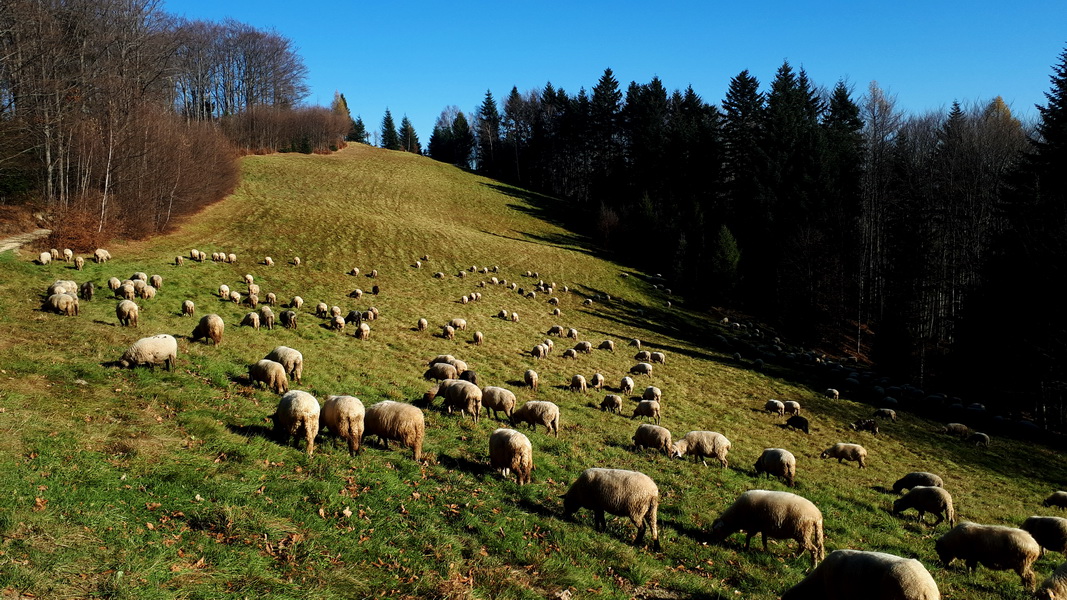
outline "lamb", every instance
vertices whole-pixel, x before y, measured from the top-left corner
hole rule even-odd
[[[615,345],[614,341],[610,340],[604,340],[598,345],[598,349],[607,350],[613,352],[615,351]]]
[[[643,400],[649,400],[662,401],[662,392],[659,387],[653,386],[647,386],[643,392],[642,397]]]
[[[327,429],[347,442],[350,456],[353,456],[359,452],[361,440],[364,432],[365,408],[360,399],[347,395],[331,395],[326,398],[323,404],[319,420],[320,428]]]
[[[80,313],[80,305],[77,297],[66,293],[57,293],[48,297],[45,304],[48,309],[58,314],[69,316],[78,316]]]
[[[159,364],[163,364],[166,370],[170,372],[177,355],[177,342],[174,337],[167,334],[161,334],[154,336],[139,339],[127,349],[119,360],[119,365],[124,368],[131,368],[141,365],[153,366]]]
[[[536,391],[538,384],[538,374],[533,370],[527,370],[524,374],[524,381],[527,386]]]
[[[590,468],[582,472],[563,496],[564,516],[568,518],[581,508],[588,508],[594,512],[594,527],[602,532],[606,527],[605,512],[630,519],[638,529],[634,544],[641,543],[645,535],[646,527],[651,530],[654,549],[660,551],[657,515],[659,499],[658,487],[651,478],[640,472],[616,469]]]
[[[672,449],[672,457],[679,458],[689,455],[693,455],[695,460],[701,460],[703,464],[707,466],[705,458],[709,457],[718,459],[723,469],[729,468],[727,456],[732,444],[727,438],[718,432],[704,431],[690,431],[680,440],[674,442]]]
[[[216,346],[221,343],[224,330],[224,323],[221,317],[216,314],[212,313],[203,316],[192,332],[192,341],[195,342],[200,339],[210,339]]]
[[[1067,562],[1057,568],[1041,585],[1036,594],[1040,600],[1052,600],[1067,597]]]
[[[605,377],[600,373],[594,373],[591,379],[589,384],[593,389],[600,390],[604,387],[605,383]]]
[[[845,443],[838,443],[821,453],[821,459],[832,458],[837,458],[840,464],[844,460],[857,461],[860,468],[865,468],[867,453],[866,449],[857,444]]]
[[[782,600],[851,600],[857,598],[873,600],[940,600],[940,593],[936,583],[921,562],[885,553],[843,549],[831,553],[805,578],[782,594]]]
[[[1056,491],[1043,501],[1043,506],[1048,507],[1054,507],[1067,508],[1067,492],[1061,491]]]
[[[1001,526],[983,525],[967,522],[962,522],[935,541],[935,550],[946,569],[956,557],[966,562],[968,570],[973,572],[979,564],[995,570],[1014,570],[1020,577],[1023,585],[1030,590],[1035,589],[1036,577],[1031,567],[1040,555],[1041,547],[1028,532],[1020,529]]]
[[[720,542],[733,533],[743,530],[746,534],[745,547],[749,547],[751,538],[758,534],[762,537],[764,550],[767,551],[767,538],[778,539],[795,539],[798,543],[797,558],[805,551],[810,552],[813,567],[824,557],[823,517],[818,508],[810,501],[800,496],[785,491],[751,490],[741,494],[735,502],[711,525],[711,536],[713,541]]]
[[[665,354],[661,352],[652,352],[650,356],[650,363],[656,363],[665,364]]]
[[[279,316],[281,324],[287,329],[297,329],[297,313],[291,310],[281,312]]]
[[[958,423],[949,423],[942,429],[942,433],[962,438],[966,438],[970,433],[970,428],[964,424]]]
[[[243,318],[239,326],[246,326],[251,327],[256,330],[259,330],[260,324],[260,316],[258,312],[248,312]]]
[[[129,326],[138,327],[139,315],[139,308],[136,303],[130,300],[121,300],[116,307],[116,316],[119,322],[120,326],[129,327]]]
[[[1026,519],[1020,528],[1029,532],[1042,548],[1054,552],[1067,553],[1067,519],[1059,517],[1047,516],[1031,516]]]
[[[800,415],[801,407],[799,403],[795,401],[783,401],[785,415]]]
[[[794,455],[787,450],[780,448],[765,448],[753,467],[757,474],[764,473],[777,477],[783,478],[789,487],[795,487],[796,460]]]
[[[572,378],[570,383],[570,387],[571,391],[575,391],[585,393],[587,390],[587,384],[586,380],[583,376],[579,374],[575,374]]]
[[[892,514],[896,515],[910,508],[917,509],[919,521],[924,522],[925,513],[929,512],[937,515],[937,520],[931,525],[935,527],[947,518],[950,527],[955,525],[956,519],[951,495],[943,487],[933,486],[915,486],[906,494],[894,502]]]
[[[280,363],[283,367],[287,375],[294,381],[300,381],[302,376],[303,362],[302,354],[296,350],[286,346],[276,346],[264,359],[271,360]]]
[[[879,428],[876,421],[872,419],[861,419],[850,424],[849,427],[854,431],[869,431],[876,436],[879,432]]]
[[[537,425],[544,425],[547,432],[558,438],[560,418],[560,410],[554,403],[546,401],[529,401],[513,411],[511,418],[512,423],[527,423],[535,431]]]
[[[365,412],[363,437],[376,435],[388,451],[388,441],[393,440],[413,449],[413,459],[417,461],[421,460],[422,448],[425,435],[425,419],[422,411],[413,405],[392,401],[383,401],[366,408]]]
[[[647,375],[650,379],[652,375],[652,365],[646,362],[640,362],[630,368],[629,373],[633,375],[638,375],[642,374]]]
[[[669,457],[672,446],[672,438],[668,429],[657,425],[647,424],[642,424],[637,429],[632,439],[636,448],[650,448],[660,450]]]
[[[599,407],[605,411],[617,414],[621,414],[623,402],[621,396],[610,394],[605,396]]]
[[[785,425],[796,430],[800,430],[807,434],[810,434],[808,420],[804,417],[795,415],[786,420]]]
[[[270,417],[274,424],[274,435],[283,443],[288,443],[289,439],[296,436],[302,430],[307,443],[307,453],[309,457],[313,456],[314,448],[314,439],[319,429],[320,407],[316,398],[307,392],[299,390],[290,390],[281,397],[275,412]]]
[[[531,473],[533,469],[532,445],[527,436],[515,430],[506,428],[498,428],[491,433],[489,440],[489,448],[490,464],[492,468],[501,470],[503,476],[507,477],[511,471],[515,473],[518,485],[524,485],[531,482]]]
[[[491,412],[493,417],[499,420],[498,411],[503,411],[506,417],[510,420],[512,416],[517,401],[514,393],[504,388],[493,386],[489,386],[482,389],[482,406],[487,410],[487,417]],[[473,371],[468,371],[463,374],[473,373]]]
[[[94,284],[90,281],[85,281],[79,288],[78,296],[82,299],[88,301],[92,301],[95,293],[95,288]]]
[[[896,411],[892,409],[886,408],[882,408],[877,410],[873,413],[872,417],[877,418],[886,418],[892,421],[896,421]]]
[[[943,487],[943,482],[942,478],[932,473],[926,472],[912,472],[907,474],[895,482],[892,487],[894,493],[900,494],[904,489],[910,489],[921,486]]]
[[[785,412],[785,406],[783,402],[775,399],[770,399],[765,403],[764,410],[769,413],[776,414],[780,416],[784,416]]]
[[[575,352],[590,354],[592,350],[592,343],[588,341],[582,341],[575,345],[574,348]]]
[[[262,383],[269,389],[275,393],[279,394],[283,394],[290,390],[287,376],[284,368],[280,363],[270,360],[264,359],[254,363],[248,367],[248,376],[251,384],[258,382]]]

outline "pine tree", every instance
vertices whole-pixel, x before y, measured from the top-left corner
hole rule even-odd
[[[402,119],[399,131],[400,150],[417,154],[421,154],[422,150],[418,137],[414,128],[406,114]]]
[[[475,142],[474,137],[464,113],[460,111],[452,122],[451,135],[453,146],[453,150],[452,163],[464,168],[469,168],[472,154]]]
[[[387,107],[382,121],[381,130],[381,147],[390,150],[401,150],[400,137],[391,114]]]
[[[621,167],[622,148],[619,123],[623,95],[611,69],[606,68],[592,92],[590,104],[589,132],[593,193],[599,196],[602,200],[611,204],[619,198],[619,184],[612,174]]]
[[[491,91],[487,90],[485,97],[476,115],[476,154],[475,158],[476,170],[480,173],[492,177],[498,175],[498,168],[496,154],[500,146],[500,117],[496,103],[492,95]]]
[[[349,136],[349,141],[354,141],[359,143],[368,144],[369,142],[369,134],[360,116],[357,116],[353,122],[352,130]]]

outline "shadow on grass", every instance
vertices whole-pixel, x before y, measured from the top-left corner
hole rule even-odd
[[[480,476],[490,474],[492,471],[488,465],[461,457],[456,457],[443,453],[438,453],[437,458],[439,464],[451,470],[459,470],[474,475]]]
[[[261,438],[276,442],[280,441],[274,433],[273,428],[258,424],[246,425],[231,424],[226,425],[227,429],[232,433],[248,438]]]

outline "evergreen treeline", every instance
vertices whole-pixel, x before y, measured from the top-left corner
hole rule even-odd
[[[999,97],[985,105],[966,107],[954,103],[946,114],[906,115],[874,82],[859,99],[843,82],[824,90],[786,61],[765,87],[747,70],[734,77],[720,106],[709,104],[691,89],[669,92],[658,78],[622,89],[609,68],[589,91],[570,94],[549,84],[522,94],[514,87],[499,106],[489,91],[473,117],[471,152],[466,155],[431,155],[566,201],[574,223],[624,260],[663,275],[697,307],[736,306],[759,316],[817,347],[842,348],[860,356],[871,346],[878,367],[917,383],[977,394],[990,406],[1011,397],[1008,409],[1022,415],[1040,411],[1051,422],[1050,407],[1063,407],[1060,388],[1067,386],[1067,321],[1053,305],[1053,283],[1067,266],[1067,208],[1063,168],[1067,161],[1067,53],[1057,70],[1036,132],[1026,130]],[[442,116],[434,135],[445,141],[452,122]]]
[[[137,236],[162,231],[178,217],[223,197],[237,182],[236,152],[295,151],[311,152],[334,150],[355,127],[345,105],[336,103],[333,109],[300,107],[299,102],[307,95],[306,68],[285,37],[230,20],[223,23],[182,21],[162,11],[154,0],[4,0],[0,5],[0,202],[42,201],[56,216],[55,242],[85,251],[115,233]]]

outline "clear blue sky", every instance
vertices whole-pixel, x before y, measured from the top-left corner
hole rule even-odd
[[[514,85],[523,92],[550,82],[574,95],[582,86],[590,91],[606,67],[612,68],[624,91],[630,81],[645,83],[657,75],[670,91],[691,85],[709,103],[720,104],[730,79],[746,68],[766,86],[784,60],[804,69],[817,85],[830,88],[841,79],[853,86],[857,102],[873,80],[897,99],[900,110],[915,114],[946,109],[955,99],[966,105],[1002,96],[1019,118],[1035,118],[1035,103],[1044,103],[1052,68],[1067,45],[1067,0],[939,2],[902,0],[896,2],[772,0],[756,3],[701,0],[656,3],[619,0],[608,2],[391,2],[243,0],[163,0],[166,12],[191,19],[221,20],[230,17],[262,29],[272,28],[293,41],[309,70],[310,104],[329,105],[335,90],[343,93],[354,116],[361,115],[369,131],[378,129],[387,106],[398,121],[407,114],[425,146],[440,110],[453,104],[469,114],[479,105],[488,88],[500,103]]]

